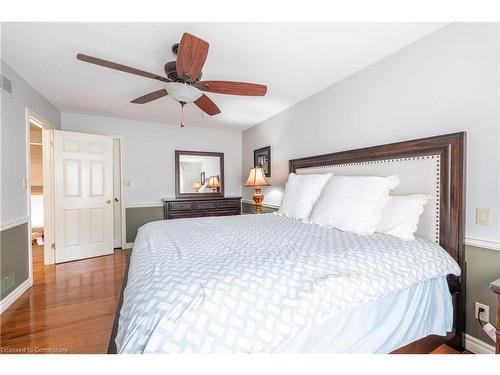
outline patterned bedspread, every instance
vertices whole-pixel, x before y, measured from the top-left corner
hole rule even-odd
[[[196,352],[270,352],[276,345],[292,338],[304,328],[325,320],[339,312],[369,301],[393,294],[418,282],[450,274],[460,275],[460,268],[444,250],[429,240],[422,238],[407,242],[382,234],[362,236],[309,224],[283,217],[277,214],[263,214],[226,217],[171,220],[150,223],[140,228],[133,248],[127,286],[125,290],[116,342],[119,353]]]

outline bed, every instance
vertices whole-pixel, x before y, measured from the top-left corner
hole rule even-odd
[[[434,197],[423,213],[415,241],[405,241],[383,234],[363,236],[289,219],[277,214],[247,215],[232,217],[185,219],[149,223],[139,230],[133,249],[109,347],[110,353],[245,352],[298,352],[427,353],[444,342],[458,349],[463,347],[464,323],[464,274],[463,243],[465,132],[305,158],[290,160],[290,172],[301,174],[333,171],[337,175],[400,175],[401,183],[396,194],[426,193]]]

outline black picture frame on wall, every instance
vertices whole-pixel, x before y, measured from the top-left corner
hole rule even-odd
[[[254,167],[261,165],[264,170],[265,176],[267,177],[271,177],[271,146],[267,146],[262,148],[254,150]]]

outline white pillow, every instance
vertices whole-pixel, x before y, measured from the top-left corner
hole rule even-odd
[[[423,207],[432,196],[417,194],[419,195],[394,196],[390,196],[382,212],[382,217],[377,226],[377,232],[391,235],[407,241],[415,239],[414,234],[416,231],[420,215],[425,211]]]
[[[304,175],[297,175],[293,173],[290,173],[283,197],[280,206],[279,213],[284,216],[297,219],[305,219],[309,216],[314,205],[318,198],[320,197],[321,191],[332,175],[332,173]]]
[[[372,234],[376,231],[377,225],[381,217],[383,209],[389,197],[389,191],[395,187],[399,182],[399,177],[394,175],[386,177],[366,176],[332,176],[324,188],[320,198],[317,201],[312,211],[309,222],[323,226],[333,227],[345,231],[352,232],[358,234]]]

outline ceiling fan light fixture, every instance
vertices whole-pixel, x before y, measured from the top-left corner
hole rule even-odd
[[[191,103],[195,101],[201,97],[203,93],[198,89],[194,86],[183,83],[175,82],[165,83],[165,89],[171,97],[173,97],[177,102]]]

